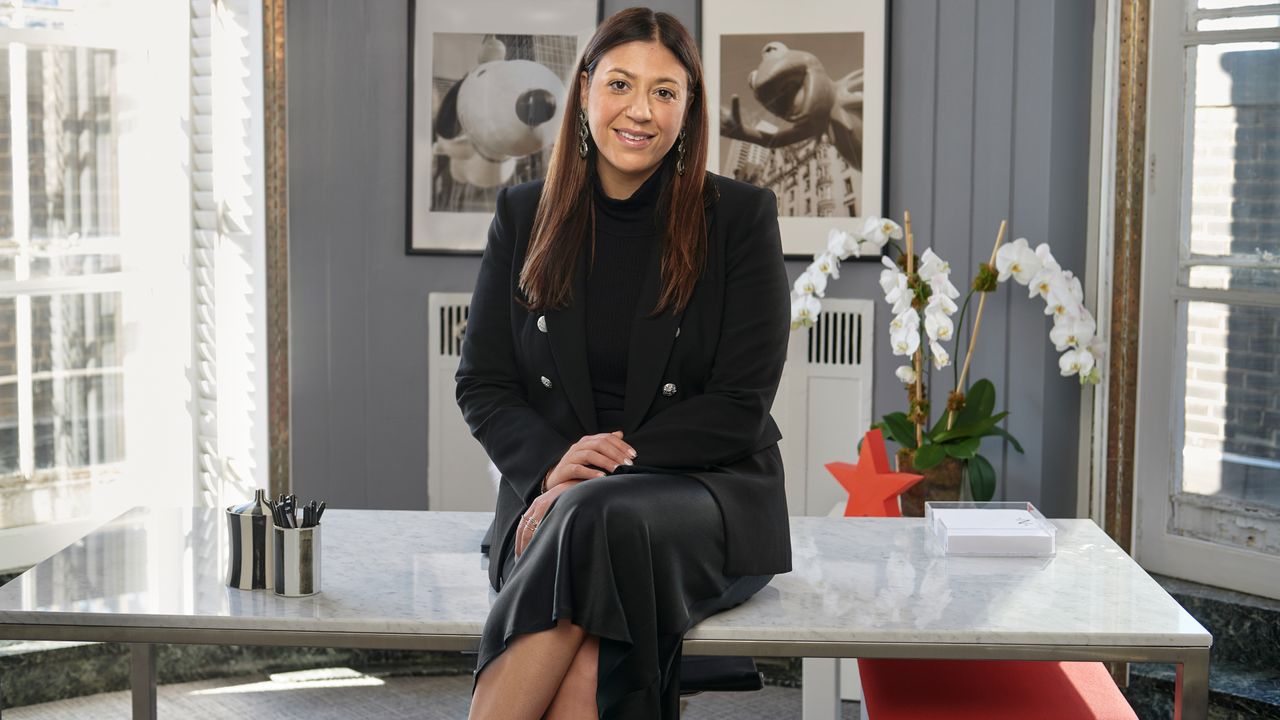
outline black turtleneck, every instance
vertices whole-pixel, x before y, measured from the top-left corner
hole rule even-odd
[[[587,356],[599,433],[621,429],[625,392],[630,336],[646,266],[659,243],[656,210],[665,168],[660,166],[629,198],[617,199],[608,197],[602,188],[597,174],[593,172],[595,219],[594,258],[586,289],[585,318]]]

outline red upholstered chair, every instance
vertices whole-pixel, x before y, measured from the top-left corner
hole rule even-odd
[[[863,690],[865,716],[871,720],[926,720],[941,719],[1008,720],[1034,718],[1038,720],[1137,720],[1135,714],[1101,662],[973,661],[893,659],[860,660],[858,664]]]

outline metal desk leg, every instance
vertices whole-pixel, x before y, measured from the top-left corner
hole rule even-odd
[[[131,643],[131,676],[133,720],[157,720],[157,693],[155,660],[156,646],[151,643]]]
[[[1209,663],[1210,653],[1208,649],[1191,651],[1182,664],[1176,665],[1176,678],[1174,703],[1175,711],[1174,720],[1198,720],[1207,718],[1209,687]]]
[[[841,716],[841,699],[839,670],[837,660],[830,658],[802,658],[802,720],[838,720]]]

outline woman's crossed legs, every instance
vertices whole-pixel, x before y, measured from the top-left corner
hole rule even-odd
[[[520,635],[478,675],[468,719],[511,718],[515,720],[579,720],[598,717],[596,698],[599,638],[562,618],[553,629]]]

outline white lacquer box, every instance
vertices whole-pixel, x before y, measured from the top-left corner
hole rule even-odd
[[[943,554],[955,556],[1001,556],[1046,557],[1056,554],[1056,528],[1030,502],[926,502],[926,524]]]

